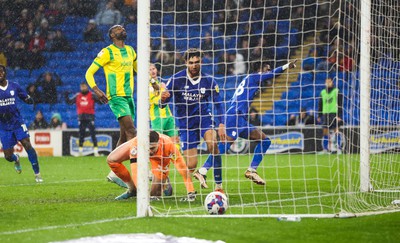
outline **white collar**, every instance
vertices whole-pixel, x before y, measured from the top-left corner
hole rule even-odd
[[[197,84],[201,81],[202,75],[201,77],[201,72],[199,72],[199,76],[197,80],[195,80],[189,76],[189,72],[187,69],[187,79],[193,84],[191,85],[195,85]]]
[[[5,81],[7,82],[6,86],[2,87],[4,86],[0,86],[0,89],[4,91],[8,88],[8,84],[9,84],[8,80]]]

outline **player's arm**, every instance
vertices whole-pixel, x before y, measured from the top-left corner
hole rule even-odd
[[[34,104],[34,100],[29,96],[25,90],[23,90],[17,83],[17,91],[18,97],[26,103],[29,104]]]
[[[161,108],[164,108],[168,102],[172,99],[174,87],[173,86],[173,82],[174,84],[173,78],[170,78],[167,83],[165,88],[166,89],[161,92],[161,96],[160,100],[159,105]]]
[[[224,123],[224,113],[225,115],[224,101],[223,103],[219,94],[219,87],[215,80],[213,80],[213,89],[212,96],[214,108],[214,122],[215,120],[217,127],[218,125],[218,134],[221,140],[224,141],[226,140],[226,131]]]
[[[105,48],[100,51],[95,59],[86,72],[85,77],[87,82],[89,86],[94,92],[102,103],[104,104],[108,103],[108,99],[104,93],[103,91],[102,91],[98,88],[94,78],[94,74],[98,71],[100,67],[102,67],[110,61],[110,55],[109,51]]]
[[[323,102],[322,95],[319,99],[318,106],[318,114],[317,112],[318,116],[317,121],[320,122],[321,122],[322,113],[323,107]]]
[[[276,68],[270,72],[264,73],[261,74],[261,79],[263,82],[276,77],[282,74],[285,70],[295,68],[296,66],[297,59],[295,60],[290,62],[280,67]]]
[[[70,105],[75,103],[76,101],[76,100],[78,93],[77,93],[71,97],[70,98],[68,93],[66,93],[65,96],[65,102]]]
[[[186,188],[188,193],[194,193],[195,191],[192,180],[189,174],[190,174],[185,162],[180,152],[175,146],[174,144],[171,144],[171,161],[174,163],[175,167],[183,178],[185,185]]]
[[[338,93],[338,99],[337,97],[338,105],[338,112],[337,117],[341,119],[343,116],[343,95],[340,93]]]

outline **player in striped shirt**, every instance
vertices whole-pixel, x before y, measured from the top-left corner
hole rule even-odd
[[[109,29],[108,34],[113,43],[100,51],[89,68],[86,73],[86,79],[89,85],[93,90],[101,102],[105,104],[108,103],[112,111],[118,120],[120,128],[120,136],[116,146],[118,146],[136,136],[136,129],[133,122],[135,118],[135,106],[133,100],[134,74],[137,70],[137,57],[136,53],[132,47],[125,44],[127,33],[124,27],[120,25],[114,25]],[[98,88],[93,75],[100,69],[98,68],[103,68],[105,75],[107,85],[106,94]],[[116,175],[121,178],[125,175],[129,176],[129,172],[122,163],[109,163],[109,166]]]
[[[234,141],[239,137],[259,142],[258,143],[254,151],[253,158],[248,168],[245,172],[245,177],[251,180],[258,185],[266,185],[265,181],[257,174],[257,169],[263,158],[263,156],[269,147],[271,143],[270,139],[262,131],[262,130],[248,123],[248,118],[249,110],[254,98],[264,83],[273,78],[280,75],[287,69],[296,67],[295,62],[296,64],[297,59],[286,64],[271,71],[269,65],[267,65],[267,71],[263,72],[253,73],[246,76],[237,87],[233,96],[228,104],[228,109],[225,115],[225,120],[227,139],[227,143],[219,143],[219,149],[221,154],[226,152]],[[198,171],[204,176],[213,165],[211,160],[209,157],[203,166]]]
[[[162,92],[160,105],[165,105],[170,101],[174,103],[175,110],[174,114],[178,122],[180,137],[183,152],[188,165],[189,171],[193,173],[194,177],[200,181],[202,187],[208,188],[205,179],[196,169],[198,161],[197,156],[197,146],[200,142],[202,136],[207,144],[208,151],[210,151],[210,158],[213,163],[214,169],[215,190],[223,192],[222,185],[222,162],[218,146],[217,134],[221,140],[225,140],[226,135],[224,122],[222,118],[224,112],[223,105],[219,95],[219,87],[215,80],[211,76],[201,72],[201,63],[202,53],[200,50],[192,48],[187,50],[184,55],[187,68],[173,75],[166,84],[166,90]]]
[[[0,64],[0,139],[5,158],[8,162],[14,162],[14,167],[17,173],[21,173],[22,169],[20,164],[20,160],[18,155],[14,153],[14,147],[17,143],[19,141],[27,152],[29,161],[30,161],[35,175],[36,182],[41,183],[43,180],[40,173],[39,164],[36,151],[32,146],[30,140],[30,136],[26,125],[17,107],[17,97],[28,104],[33,104],[33,100],[20,85],[14,82],[11,82],[6,79],[6,67]]]
[[[168,105],[164,107],[160,107],[159,102],[161,97],[161,93],[165,90],[165,84],[159,81],[158,76],[158,70],[154,64],[150,64],[150,68],[149,72],[150,76],[149,88],[150,110],[150,114],[151,126],[153,130],[165,135],[169,136],[176,144],[179,148],[179,134],[176,128],[174,115],[173,117],[170,107]]]

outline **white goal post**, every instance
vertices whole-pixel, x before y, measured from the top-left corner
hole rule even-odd
[[[165,83],[176,73],[186,68],[183,55],[188,48],[199,48],[203,53],[201,71],[214,79],[219,86],[221,102],[228,109],[233,95],[247,75],[266,70],[266,63],[273,69],[283,65],[294,59],[298,59],[298,68],[285,70],[281,75],[263,83],[251,106],[247,119],[271,139],[272,143],[258,167],[257,172],[266,182],[265,186],[258,185],[245,178],[244,174],[252,160],[259,142],[240,138],[226,153],[222,154],[222,184],[229,201],[229,208],[223,217],[278,217],[282,215],[297,215],[303,217],[352,217],[400,211],[400,8],[397,1],[359,0],[314,1],[308,0],[245,1],[239,0],[209,1],[203,0],[175,1],[138,1],[137,46],[138,59],[137,92],[138,174],[137,217],[144,217],[153,215],[163,217],[210,217],[203,206],[205,197],[216,188],[212,168],[207,173],[208,189],[201,188],[198,180],[192,179],[198,196],[194,202],[180,202],[188,194],[181,176],[172,164],[169,168],[169,181],[172,187],[172,195],[162,196],[150,202],[149,159],[149,145],[150,113],[161,118],[161,113],[149,112],[149,65],[154,63],[158,70],[159,80]],[[323,122],[318,119],[319,100],[327,78],[332,79],[340,95],[343,113],[339,115],[345,123],[337,130],[331,129],[328,136],[323,133]],[[205,143],[201,140],[197,148],[199,154],[197,168],[201,167],[207,158],[208,152]],[[315,119],[313,124],[308,124],[300,118],[304,115]],[[168,104],[173,113],[176,105],[173,100]],[[209,110],[212,114],[215,110],[211,102]],[[289,125],[292,116],[297,117],[292,121],[294,125]]]

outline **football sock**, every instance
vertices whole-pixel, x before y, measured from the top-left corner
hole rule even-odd
[[[328,150],[329,135],[328,137],[328,135],[324,135],[323,138],[323,148],[324,150]]]
[[[337,132],[335,136],[336,136],[337,149],[340,150],[342,149],[341,144],[342,146],[342,136],[338,133]]]
[[[202,168],[199,169],[199,172],[204,175],[205,175],[208,170],[213,166],[213,155],[210,154],[207,158],[204,164],[203,164]],[[224,143],[220,142],[218,144],[218,149],[219,147],[220,154],[224,154],[227,150],[227,147],[228,143]],[[204,169],[206,170],[204,173]]]
[[[268,138],[267,138],[259,142],[254,151],[254,154],[250,167],[256,170],[261,162],[266,151],[267,151],[271,144],[271,140]]]
[[[212,155],[213,159],[214,163],[213,162],[214,170],[214,179],[216,184],[221,184],[222,182],[222,162],[221,155]]]
[[[109,163],[109,166],[114,173],[122,180],[128,185],[128,183],[132,181],[132,179],[129,172],[125,166],[121,163]]]
[[[28,155],[28,158],[32,166],[34,173],[37,174],[40,172],[39,167],[38,160],[36,152],[34,148],[32,148],[26,151]]]
[[[11,157],[6,157],[6,160],[10,162],[16,162],[17,160],[17,156],[14,154],[13,153]]]

